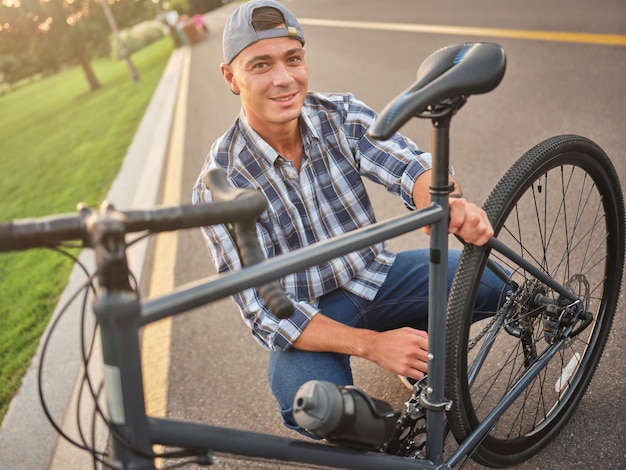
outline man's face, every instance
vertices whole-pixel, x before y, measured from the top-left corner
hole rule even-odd
[[[248,119],[254,129],[259,131],[265,128],[273,128],[277,125],[283,125],[298,119],[308,88],[308,66],[305,60],[305,50],[299,41],[286,37],[261,40],[244,49],[229,65],[222,65],[222,74],[234,93],[239,93]]]

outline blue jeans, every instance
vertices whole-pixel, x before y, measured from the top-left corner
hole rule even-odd
[[[329,293],[319,298],[319,310],[325,315],[337,321],[350,326],[378,331],[385,331],[407,326],[427,331],[429,260],[429,249],[407,251],[399,253],[384,283],[373,301],[368,301],[341,289]],[[285,425],[306,435],[293,419],[292,408],[294,397],[301,385],[311,380],[324,380],[340,385],[353,385],[353,380],[349,356],[335,353],[311,352],[291,348],[285,351],[270,351],[268,374],[270,386],[278,402]],[[501,286],[496,289],[485,288],[478,296],[476,310],[490,309],[494,310],[499,302],[503,284],[494,274],[486,270],[482,280],[489,286]],[[449,250],[448,290],[451,284],[460,255],[459,250]]]

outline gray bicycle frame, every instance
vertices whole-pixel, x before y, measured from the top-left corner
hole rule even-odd
[[[559,349],[564,340],[558,341],[549,348],[447,461],[443,462],[443,446],[446,433],[445,410],[450,404],[444,395],[446,330],[445,326],[447,295],[449,194],[452,189],[448,180],[449,148],[449,127],[451,115],[433,122],[433,178],[430,190],[432,203],[429,207],[369,226],[291,253],[279,256],[241,270],[183,286],[166,295],[142,302],[132,290],[110,291],[105,287],[96,298],[94,309],[101,331],[107,399],[112,430],[113,457],[124,468],[153,468],[152,446],[156,444],[187,449],[199,449],[242,456],[333,467],[363,469],[418,469],[451,468],[472,452],[510,405],[540,372]],[[148,417],[145,412],[140,355],[139,330],[142,326],[228,296],[359,249],[426,226],[431,225],[429,283],[429,358],[426,394],[422,397],[426,410],[427,460],[416,460],[380,453],[363,451],[186,421]],[[487,247],[497,251],[572,301],[578,300],[569,291],[498,241],[492,238]]]

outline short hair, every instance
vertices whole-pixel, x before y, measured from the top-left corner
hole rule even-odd
[[[252,12],[252,25],[255,31],[262,31],[280,27],[281,25],[285,25],[285,20],[281,12],[275,8],[271,7],[259,7]]]

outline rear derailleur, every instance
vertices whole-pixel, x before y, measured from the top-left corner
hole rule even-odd
[[[593,315],[585,309],[589,301],[589,285],[584,275],[574,275],[564,286],[572,292],[576,292],[580,299],[573,302],[561,296],[555,300],[547,296],[547,288],[536,280],[530,280],[517,289],[516,293],[510,296],[505,306],[506,314],[504,326],[508,333],[520,339],[524,353],[524,367],[530,367],[537,358],[537,349],[534,337],[535,325],[537,321],[541,320],[544,340],[551,345],[564,338],[573,338],[587,328],[593,322]]]

